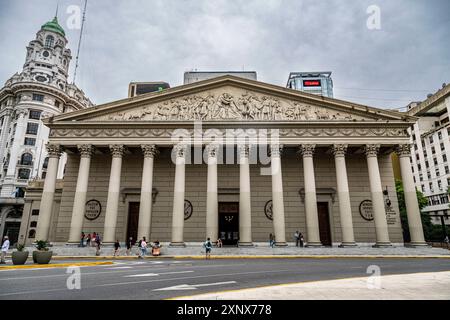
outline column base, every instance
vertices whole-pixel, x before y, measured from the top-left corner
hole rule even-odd
[[[241,243],[242,242],[238,243],[238,247],[254,247],[254,244],[251,242],[243,242]]]
[[[318,248],[323,247],[325,246],[320,242],[311,242],[309,243],[308,243],[304,246],[307,247],[314,247]]]
[[[392,247],[392,245],[389,241],[388,243],[377,243],[372,246],[374,248],[387,248]]]
[[[275,246],[276,247],[286,247],[289,245],[285,242],[281,242],[277,243],[276,241]]]
[[[171,242],[169,245],[169,247],[181,248],[185,248],[186,246],[187,245],[183,242]]]
[[[353,247],[357,247],[357,244],[355,243],[342,243],[337,247],[342,248]]]
[[[419,242],[415,243],[404,243],[404,247],[411,248],[416,248],[431,247],[430,245],[425,242]]]

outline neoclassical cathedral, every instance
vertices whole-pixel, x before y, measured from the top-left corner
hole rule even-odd
[[[30,42],[26,49],[26,56],[22,71],[13,75],[0,90],[0,165],[1,169],[0,186],[0,236],[9,235],[12,244],[17,243],[24,205],[24,196],[27,185],[30,180],[42,179],[46,177],[49,160],[45,146],[48,142],[49,128],[42,123],[41,119],[93,106],[91,102],[77,86],[68,82],[68,72],[72,56],[64,30],[59,24],[56,18],[44,24],[37,33],[35,39]],[[35,235],[38,216],[36,213],[23,227],[27,232],[21,236],[23,241],[26,237],[33,239]],[[58,178],[62,178],[65,164],[65,156],[63,156],[57,173]]]
[[[145,237],[151,241],[158,240],[172,246],[187,246],[203,241],[207,237],[221,239],[225,245],[253,246],[268,241],[270,233],[275,236],[276,245],[282,247],[293,241],[293,235],[297,230],[303,233],[308,246],[350,246],[369,244],[381,247],[403,242],[401,225],[390,154],[395,152],[399,155],[412,245],[420,246],[425,244],[411,168],[408,129],[417,119],[401,113],[318,96],[257,81],[227,75],[51,117],[44,121],[51,131],[47,149],[49,159],[45,181],[29,189],[30,200],[26,212],[39,212],[36,238],[63,245],[77,245],[81,234],[99,233],[105,244]],[[62,152],[68,154],[64,181],[56,180]]]

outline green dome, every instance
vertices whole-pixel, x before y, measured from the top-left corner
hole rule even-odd
[[[41,27],[41,30],[53,31],[65,37],[65,33],[64,29],[59,25],[56,15],[53,20],[46,23]]]

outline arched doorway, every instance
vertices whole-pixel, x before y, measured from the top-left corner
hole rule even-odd
[[[23,212],[23,207],[11,207],[3,211],[1,219],[1,226],[0,231],[1,229],[2,240],[4,236],[8,236],[10,241],[11,246],[15,246],[18,241],[21,221]]]

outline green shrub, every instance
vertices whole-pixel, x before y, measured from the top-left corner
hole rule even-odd
[[[40,251],[48,251],[48,242],[43,240],[39,240],[37,241],[36,242],[36,248]]]

